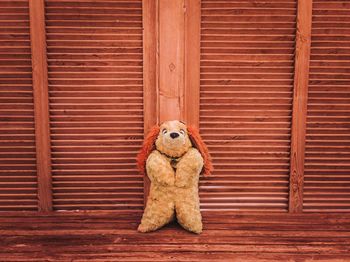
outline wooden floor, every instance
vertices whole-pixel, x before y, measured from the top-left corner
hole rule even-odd
[[[0,214],[0,261],[155,261],[298,261],[350,261],[350,214],[305,214],[301,215],[279,214],[267,214],[203,213],[205,229],[200,236],[186,232],[176,224],[170,225],[157,232],[146,234],[135,232],[141,213],[124,213],[119,215],[108,213],[56,213],[44,215],[37,215],[33,213],[16,213]]]

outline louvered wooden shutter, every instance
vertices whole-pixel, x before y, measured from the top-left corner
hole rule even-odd
[[[49,75],[49,85],[52,151],[53,196],[54,209],[86,209],[143,210],[143,179],[136,170],[136,154],[141,145],[143,137],[142,37],[142,0],[116,1],[68,1],[46,0],[46,21]]]
[[[211,152],[215,170],[212,177],[202,180],[200,185],[201,205],[203,210],[251,210],[286,211],[288,203],[290,136],[293,82],[296,10],[296,1],[243,1],[220,1],[202,0],[200,102],[200,131]]]
[[[33,95],[31,71],[31,58],[29,20],[29,9],[27,0],[21,1],[0,1],[0,14],[1,18],[0,25],[0,211],[7,210],[37,210],[37,191],[36,168]]]
[[[329,1],[313,0],[313,13],[310,70],[308,101],[306,148],[305,165],[304,200],[303,211],[350,211],[350,81],[350,5],[348,1]]]

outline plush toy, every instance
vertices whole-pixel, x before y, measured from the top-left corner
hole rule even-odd
[[[147,201],[147,203],[138,231],[143,232],[153,231],[172,221],[176,215],[177,220],[185,229],[198,234],[202,232],[202,219],[199,206],[198,185],[199,177],[201,173],[206,176],[211,172],[212,166],[207,148],[199,135],[198,131],[192,127],[188,127],[182,122],[176,120],[164,122],[161,126],[153,127],[145,140],[142,148],[138,156],[138,166],[142,174],[147,174],[151,181],[150,192]]]

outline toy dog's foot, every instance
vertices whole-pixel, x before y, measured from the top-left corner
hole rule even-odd
[[[145,233],[150,231],[150,229],[146,226],[143,224],[141,224],[139,225],[137,230],[140,232]]]
[[[181,226],[187,230],[197,234],[200,234],[202,231],[202,219],[199,207],[198,200],[194,199],[190,202],[184,202],[180,200],[177,202],[176,209],[176,214],[177,220]]]

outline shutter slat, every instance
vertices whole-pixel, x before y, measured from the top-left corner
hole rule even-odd
[[[330,212],[339,212],[350,211],[350,157],[350,102],[349,73],[350,67],[349,47],[350,39],[347,35],[350,31],[350,25],[347,21],[349,17],[341,17],[350,13],[350,7],[346,1],[326,1],[314,0],[313,13],[310,71],[307,129],[305,161],[304,203],[303,208],[304,212],[321,211]]]
[[[205,178],[200,183],[201,207],[206,210],[286,211],[288,202],[290,134],[294,67],[294,48],[296,21],[296,1],[257,1],[253,3],[248,1],[216,1],[202,0],[201,56],[200,125],[201,134],[207,144],[213,158],[214,170],[212,177]]]
[[[138,175],[135,158],[142,142],[143,136],[142,35],[142,1],[68,1],[46,0],[46,22],[49,72],[49,85],[53,186],[54,210],[88,209],[143,210],[143,178]]]
[[[32,80],[31,55],[29,29],[29,5],[28,1],[1,1],[0,6],[1,19],[0,26],[0,141],[0,211],[10,211],[29,210],[34,211],[38,209],[37,198],[36,160],[35,147],[34,114]]]

